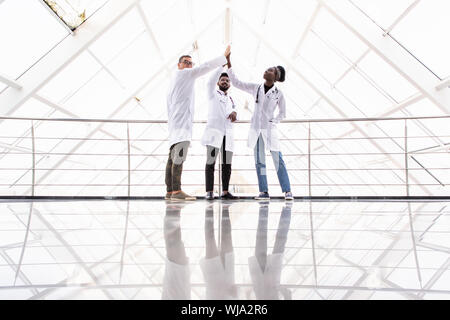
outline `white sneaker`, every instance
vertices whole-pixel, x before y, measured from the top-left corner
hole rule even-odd
[[[294,200],[294,196],[293,198],[292,192],[286,192],[285,195],[285,200],[290,201]]]

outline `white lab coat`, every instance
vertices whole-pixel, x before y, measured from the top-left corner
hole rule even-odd
[[[284,254],[280,253],[275,254],[271,254],[267,256],[266,266],[264,272],[261,268],[255,256],[253,256],[248,259],[249,263],[249,269],[252,281],[255,294],[257,300],[278,300],[281,298],[280,289],[281,272],[283,267],[282,262],[283,262]]]
[[[286,117],[286,104],[284,96],[281,90],[274,86],[265,94],[264,88],[264,84],[250,83],[240,81],[236,76],[232,68],[229,68],[228,72],[233,86],[251,94],[255,100],[255,102],[259,90],[259,96],[258,103],[255,103],[255,107],[251,121],[251,126],[249,132],[247,146],[253,150],[260,135],[262,135],[267,151],[280,151],[280,144],[278,134],[277,124]],[[279,110],[278,114],[275,118],[274,113],[278,105]]]
[[[206,287],[206,300],[230,300],[238,298],[234,294],[233,287],[235,286],[234,253],[230,252],[225,254],[223,264],[220,256],[208,259],[200,259],[200,266],[204,276]]]
[[[186,68],[182,70],[177,70],[172,78],[167,97],[168,124],[169,132],[169,140],[171,146],[182,141],[191,141],[195,107],[195,102],[194,85],[197,78],[207,73],[215,68],[223,65],[227,63],[225,56],[222,56],[193,68]]]
[[[207,91],[209,106],[207,123],[201,142],[204,146],[211,146],[217,148],[221,148],[224,135],[226,138],[226,143],[225,150],[227,151],[234,152],[233,124],[230,119],[227,119],[231,113],[235,111],[235,106],[231,97],[216,88],[216,85],[223,70],[220,66],[212,75],[207,85]]]
[[[163,280],[162,300],[190,300],[191,298],[190,268],[188,264],[186,265],[182,265],[178,264],[166,259],[165,272]]]

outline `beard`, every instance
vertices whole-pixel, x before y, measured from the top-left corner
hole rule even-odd
[[[224,92],[226,92],[229,88],[229,86],[219,86],[219,89]]]

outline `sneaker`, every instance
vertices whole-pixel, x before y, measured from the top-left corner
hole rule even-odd
[[[172,195],[172,193],[166,193],[165,198],[165,200],[170,200]]]
[[[285,195],[285,200],[291,201],[295,199],[294,198],[292,194],[292,192],[286,192]]]
[[[191,196],[182,191],[176,194],[172,194],[171,198],[169,198],[173,201],[195,201],[196,199],[196,197]]]
[[[270,197],[268,192],[261,192],[256,198],[255,196],[255,200],[270,200]]]
[[[207,200],[214,200],[214,193],[212,192],[207,192],[205,198]]]
[[[223,200],[237,200],[240,198],[238,197],[233,195],[229,192],[226,194],[222,193],[221,198]]]

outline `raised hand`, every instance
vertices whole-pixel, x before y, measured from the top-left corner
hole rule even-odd
[[[237,113],[235,112],[233,112],[229,115],[228,119],[232,120],[230,121],[233,122],[237,121]]]
[[[230,69],[232,67],[231,62],[231,51],[230,54],[226,57],[227,59],[227,67]]]
[[[228,45],[224,54],[224,55],[228,60],[229,55],[230,57],[231,51],[231,45]]]

